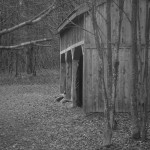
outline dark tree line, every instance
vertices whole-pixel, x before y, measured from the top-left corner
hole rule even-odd
[[[68,14],[74,10],[74,8],[78,6],[84,2],[84,0],[42,0],[44,1],[38,0],[7,0],[9,1],[2,0],[0,3],[0,44],[0,72],[8,72],[10,73],[15,72],[15,75],[18,76],[19,72],[27,72],[28,74],[32,74],[36,75],[36,70],[39,66],[39,68],[47,68],[55,66],[59,66],[59,38],[57,34],[57,28],[61,22],[65,19]],[[35,43],[29,42],[35,40],[42,39],[46,38],[52,38],[53,40],[45,42],[39,43]],[[53,2],[55,9],[51,10],[47,7],[52,5]],[[40,22],[38,17],[41,17],[46,16]],[[27,41],[29,43],[24,45]]]

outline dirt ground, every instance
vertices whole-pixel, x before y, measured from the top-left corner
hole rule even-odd
[[[42,76],[34,78],[30,77],[24,77],[9,79],[4,78],[1,83],[0,90],[0,150],[58,150],[63,149],[68,150],[73,149],[95,149],[95,144],[92,144],[95,142],[97,146],[100,145],[98,135],[102,134],[96,130],[98,124],[93,129],[93,121],[89,119],[85,120],[85,115],[81,108],[71,108],[70,103],[64,104],[59,103],[54,101],[56,96],[59,95],[59,72],[54,73],[50,72],[50,77]]]
[[[103,115],[97,114],[90,115],[86,115],[81,108],[71,108],[70,103],[62,104],[55,101],[55,97],[59,95],[59,71],[52,71],[54,72],[49,72],[48,76],[38,76],[34,78],[32,77],[21,77],[17,79],[9,80],[3,79],[1,83],[0,90],[0,150],[100,150],[102,145],[104,124]],[[139,141],[140,142],[133,142],[130,138],[130,127],[131,127],[129,114],[117,115],[118,126],[117,130],[113,134],[113,141],[114,145],[108,149],[117,150],[133,150],[133,148],[139,150],[148,150],[150,146],[149,142],[143,144]]]

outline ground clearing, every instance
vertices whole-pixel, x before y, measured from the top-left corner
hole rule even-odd
[[[55,71],[49,71],[49,74],[42,76],[40,75],[35,78],[30,77],[26,77],[15,79],[9,83],[7,79],[3,79],[3,83],[0,88],[0,150],[63,150],[93,150],[100,149],[102,142],[103,136],[102,136],[104,127],[103,118],[102,114],[98,114],[90,115],[86,116],[81,108],[70,108],[70,103],[62,105],[54,101],[55,97],[59,94],[59,71],[53,70]],[[109,149],[120,150],[133,150],[133,147],[138,150],[138,148],[149,150],[150,146],[149,142],[143,144],[140,142],[133,142],[130,138],[130,120],[128,114],[120,114],[117,116],[118,124],[118,128],[116,132],[114,132],[113,141],[114,145]]]

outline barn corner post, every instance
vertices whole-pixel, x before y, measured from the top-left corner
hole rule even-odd
[[[71,49],[72,55],[72,74],[71,91],[71,99],[73,103],[73,107],[80,106],[78,107],[83,107],[83,87],[84,89],[83,84],[83,68],[82,63],[83,65],[83,60],[82,56],[83,58],[82,46],[83,44],[80,45]]]
[[[82,44],[81,47],[82,50],[83,62],[82,61],[83,65],[82,68],[83,66],[82,70],[83,68],[82,72],[83,70],[82,77],[83,77],[82,84],[83,85],[82,88],[82,101],[83,105],[82,103],[83,107],[83,109],[86,113],[86,105],[85,92],[85,84],[86,80],[85,82],[85,76],[86,74],[84,70],[85,70],[85,62],[86,64],[85,59],[85,44]]]
[[[65,54],[63,53],[64,54],[60,54],[60,92],[61,94],[65,92],[66,92],[66,65],[65,58]]]
[[[71,89],[72,75],[72,58],[71,49],[69,52],[68,50],[65,54],[66,69],[66,99],[71,99]]]
[[[77,106],[76,102],[77,98],[76,93],[76,74],[78,65],[78,61],[74,59],[76,58],[74,56],[75,48],[73,48],[71,49],[72,55],[72,76],[71,91],[71,100],[73,103],[73,107],[76,107]]]

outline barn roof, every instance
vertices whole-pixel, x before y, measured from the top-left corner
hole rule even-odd
[[[81,5],[72,11],[62,22],[59,26],[58,28],[58,32],[60,32],[66,25],[70,23],[70,21],[71,21],[77,17],[78,16],[88,11],[89,8],[85,2],[83,5]]]
[[[72,13],[68,15],[62,22],[59,26],[58,28],[58,32],[59,32],[64,29],[65,26],[71,22],[69,21],[71,21],[77,17],[78,16],[82,14],[83,14],[89,10],[89,5],[88,7],[87,3],[85,3],[76,8],[71,12]],[[105,3],[105,0],[102,0],[102,1],[98,3],[98,6]]]

